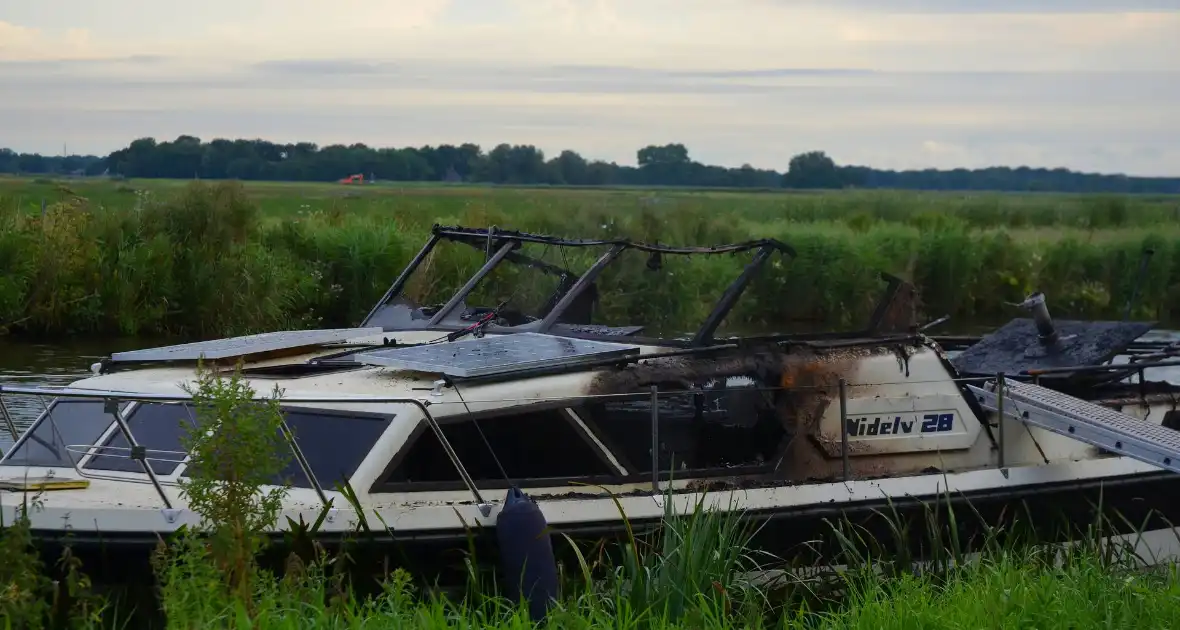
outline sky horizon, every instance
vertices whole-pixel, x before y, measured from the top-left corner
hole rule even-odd
[[[639,147],[682,142],[700,163],[785,170],[793,154],[822,149],[838,162],[887,169],[1028,166],[1147,176],[1180,176],[1180,0],[725,0],[250,0],[211,0],[179,8],[156,1],[0,0],[0,146],[26,152],[106,155],[140,137],[261,138],[269,141],[404,147],[475,142],[487,150],[500,143],[533,144],[550,156],[569,148],[588,158],[633,165]]]

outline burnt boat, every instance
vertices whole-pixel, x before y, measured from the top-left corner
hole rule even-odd
[[[718,328],[767,264],[796,252],[773,238],[716,247],[674,247],[615,239],[577,240],[505,230],[435,226],[428,241],[357,328],[277,332],[118,353],[93,366],[93,374],[64,388],[2,388],[0,397],[41,396],[46,408],[0,461],[2,515],[9,523],[23,493],[42,493],[29,517],[40,540],[146,547],[181,526],[199,523],[179,492],[190,457],[180,446],[181,423],[194,421],[190,395],[199,359],[229,371],[236,362],[259,395],[280,387],[292,462],[276,482],[290,487],[273,534],[279,537],[291,521],[312,523],[324,512],[319,535],[330,541],[357,530],[359,505],[369,523],[383,522],[382,541],[425,549],[466,545],[469,532],[493,530],[507,488],[527,490],[554,530],[591,538],[657,522],[668,512],[690,512],[698,502],[765,520],[759,536],[777,548],[823,537],[825,519],[921,508],[932,501],[970,502],[976,514],[997,516],[1025,500],[1034,519],[1052,504],[1080,523],[1094,516],[1086,498],[1102,501],[1148,531],[1139,543],[1165,554],[1173,542],[1180,440],[1176,385],[1151,378],[1157,369],[1180,364],[1175,343],[1149,341],[1150,322],[1053,321],[1041,293],[1020,305],[1031,312],[979,339],[935,337],[913,323],[912,286],[883,274],[884,295],[862,331],[719,337]],[[600,279],[625,256],[642,256],[653,274],[677,256],[750,255],[750,261],[689,336],[644,336],[644,327],[597,324]],[[407,287],[440,246],[456,246],[483,259],[478,269],[440,304],[420,305]],[[510,267],[538,272],[557,286],[532,313],[514,309],[510,299],[473,307],[467,303],[493,272]],[[601,253],[578,274],[526,254],[528,246]],[[355,505],[344,498],[345,482],[355,494]],[[506,286],[526,286],[512,274]]]

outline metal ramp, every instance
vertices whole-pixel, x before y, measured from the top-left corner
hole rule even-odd
[[[1015,381],[1005,381],[1003,389],[1003,414],[1028,424],[1175,472],[1180,472],[1180,431],[1147,422],[1096,404],[1037,385]],[[1000,402],[994,380],[983,388],[972,385],[967,386],[986,410],[1000,411]]]

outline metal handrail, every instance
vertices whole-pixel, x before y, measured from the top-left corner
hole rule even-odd
[[[285,403],[309,402],[332,403],[396,403],[413,405],[421,412],[463,481],[479,505],[486,503],[471,477],[442,431],[440,426],[428,408],[429,403],[419,399],[403,397],[381,398],[313,397],[291,396],[280,399]],[[112,401],[161,402],[182,402],[194,400],[191,394],[169,394],[99,391],[66,387],[53,388],[12,386],[0,386],[0,398],[6,393],[40,396],[51,396]],[[145,466],[145,471],[157,487],[167,506],[171,506],[150,469]],[[309,479],[324,502],[328,501],[315,478],[308,469]],[[255,395],[249,399],[255,401],[269,401],[272,397]],[[302,459],[302,451],[297,451],[296,460]],[[128,442],[134,445],[133,439],[129,438]],[[306,465],[305,459],[300,465]]]
[[[387,403],[412,405],[420,411],[464,483],[482,509],[488,507],[477,486],[443,432],[439,422],[427,407],[442,404],[467,404],[483,402],[569,402],[583,400],[641,400],[649,397],[652,401],[652,491],[659,492],[658,451],[659,396],[690,395],[701,394],[701,389],[666,390],[661,391],[653,384],[646,391],[546,397],[506,398],[487,400],[446,401],[404,397],[356,396],[285,396],[280,399],[283,404],[308,403],[362,404]],[[798,387],[741,387],[742,391],[785,391],[807,389],[824,390],[838,394],[840,399],[841,455],[844,480],[851,479],[848,460],[847,393],[851,388],[887,385],[911,385],[922,382],[963,383],[983,381],[1003,381],[1006,375],[992,375],[918,381],[909,380],[890,383],[858,384],[847,383],[843,378],[835,387],[828,384]],[[57,388],[10,386],[0,386],[0,402],[5,393],[90,399],[138,402],[182,402],[193,400],[192,394],[173,394],[102,391],[64,387]],[[328,499],[284,421],[283,434],[297,461],[322,501],[327,505]],[[998,445],[1000,469],[1005,467],[1005,437],[1001,419]],[[255,395],[251,400],[258,401],[273,400],[268,396]],[[94,449],[132,450],[125,447],[93,447]],[[160,458],[142,458],[143,461],[174,461]],[[158,449],[151,449],[161,453],[182,453]],[[86,445],[68,445],[67,449],[75,453],[71,448]],[[1150,367],[1131,364],[1132,369]],[[1173,362],[1159,362],[1165,367]],[[1124,366],[1104,366],[1112,369]],[[150,478],[155,476],[145,470]]]
[[[143,458],[135,457],[134,452],[140,447],[124,417],[119,407],[119,399],[108,397],[103,399],[106,412],[113,416],[116,423],[133,452],[132,458],[138,461],[162,500],[166,509],[172,510],[173,506],[158,479],[153,468]]]
[[[63,447],[69,452],[85,456],[104,457],[132,459],[130,455],[131,447],[102,446],[97,444],[70,444]],[[189,454],[184,451],[176,451],[161,449],[151,449],[145,448],[144,453],[150,452],[183,455],[182,459],[176,460],[157,457],[144,457],[143,461],[153,461],[182,464],[186,461]],[[106,450],[127,451],[127,455],[119,454],[111,454],[100,452]]]
[[[0,396],[0,413],[11,436],[14,443],[18,440],[20,436],[11,415],[8,410],[2,396]]]
[[[387,403],[404,403],[427,406],[478,404],[506,402],[522,403],[576,401],[641,400],[648,398],[648,391],[561,395],[553,396],[523,396],[453,400],[428,400],[424,402],[417,398],[370,396],[284,396],[280,401],[287,403],[382,404]],[[0,395],[7,393],[25,395],[98,399],[112,398],[130,402],[182,402],[191,400],[190,396],[109,390],[99,392],[91,389],[19,387],[0,385]],[[917,380],[886,381],[873,383],[845,383],[848,390],[889,386],[906,386],[941,383],[969,384],[995,380],[996,374]],[[764,392],[812,390],[838,392],[838,384],[741,387],[743,392]],[[1180,366],[1180,360],[1148,364],[1128,364],[1093,366],[1094,370],[1100,368],[1117,371],[1121,368],[1133,371],[1158,367]],[[661,396],[701,394],[700,389],[660,390]],[[1080,371],[1085,368],[1055,368],[1027,374],[1032,377],[1059,372]],[[250,400],[272,400],[268,397],[255,397]]]
[[[329,505],[329,501],[311,467],[296,441],[290,428],[284,418],[279,425],[283,436],[295,457],[298,464],[310,483],[325,507]]]

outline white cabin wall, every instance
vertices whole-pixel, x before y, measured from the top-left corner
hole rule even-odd
[[[846,376],[847,418],[859,430],[848,438],[850,456],[867,457],[875,455],[965,450],[975,444],[981,433],[981,424],[937,354],[929,348],[919,346],[906,361],[893,354],[876,354],[860,358]],[[839,399],[829,404],[812,436],[830,457],[839,457],[841,446],[841,419]]]
[[[846,374],[847,416],[877,428],[875,436],[869,428],[848,440],[850,474],[858,477],[920,473],[927,470],[962,471],[992,468],[999,464],[999,454],[994,441],[999,439],[998,414],[985,412],[983,419],[991,427],[991,438],[934,347],[918,347],[906,362],[891,354],[878,354],[862,357]],[[818,425],[809,432],[806,439],[796,439],[782,466],[793,479],[835,478],[842,474],[839,395],[826,404]],[[1078,441],[1023,424],[1015,419],[1004,419],[1005,467],[1033,466],[1105,457],[1096,448]],[[1129,406],[1123,411],[1159,424],[1166,409],[1146,410],[1139,406]],[[880,432],[887,425],[887,433]]]

